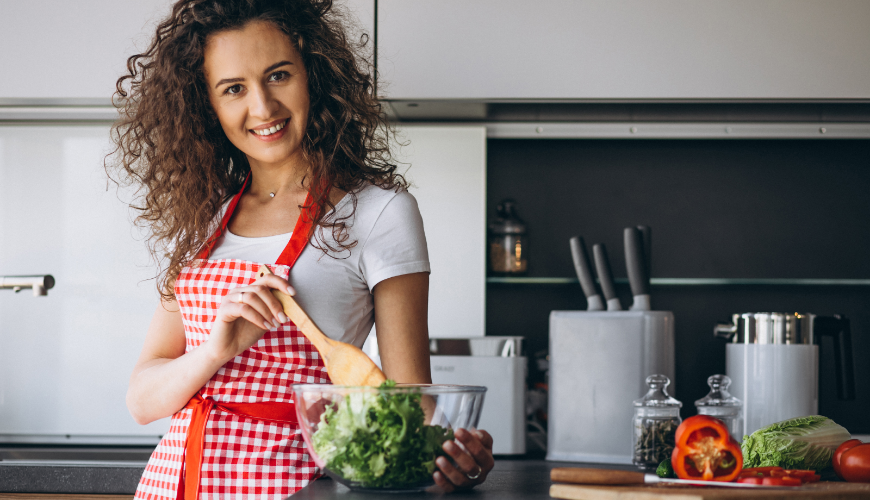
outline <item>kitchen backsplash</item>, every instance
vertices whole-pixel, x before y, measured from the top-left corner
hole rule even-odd
[[[622,228],[643,223],[652,227],[652,278],[795,278],[870,279],[870,205],[866,201],[870,186],[870,140],[535,140],[489,139],[487,204],[490,220],[500,199],[513,198],[529,230],[529,277],[575,277],[568,241],[572,235],[582,235],[589,246],[599,241],[607,244],[615,277],[626,277],[622,251]],[[725,370],[725,340],[713,337],[713,325],[737,312],[770,310],[844,314],[851,319],[857,393],[855,401],[837,401],[830,339],[822,344],[820,364],[820,411],[858,434],[870,432],[866,416],[870,408],[870,364],[860,362],[870,354],[870,286],[742,285],[692,286],[652,286],[653,309],[674,311],[676,330],[676,396],[684,402],[684,417],[694,413],[693,402],[707,394],[706,377]],[[487,335],[525,335],[528,355],[547,350],[549,311],[585,309],[586,303],[579,284],[487,284]],[[628,284],[616,286],[623,304],[631,304]],[[543,374],[530,363],[532,381],[543,381]]]

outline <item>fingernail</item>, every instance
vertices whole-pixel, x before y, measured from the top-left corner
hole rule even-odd
[[[281,323],[286,323],[289,319],[283,312],[278,314],[278,319],[279,319]]]
[[[291,287],[288,286],[286,290],[287,294],[291,295],[295,295],[295,290]]]
[[[273,324],[272,326],[271,323],[267,321],[265,321],[264,324],[263,324],[266,330],[269,330],[273,328]]]
[[[271,322],[273,323],[275,328],[279,328],[281,325],[281,321],[280,323],[278,319],[275,319]]]
[[[445,441],[443,446],[446,451],[455,451],[457,447],[456,446],[452,441]]]

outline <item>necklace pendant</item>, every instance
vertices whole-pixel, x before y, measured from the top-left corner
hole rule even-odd
[[[273,198],[275,197],[275,193],[274,192],[270,192],[270,197]]]

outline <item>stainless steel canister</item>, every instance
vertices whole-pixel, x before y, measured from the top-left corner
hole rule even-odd
[[[740,313],[732,315],[732,324],[717,324],[715,328],[715,336],[730,338],[733,343],[754,344],[799,344],[810,345],[815,343],[814,332],[816,315],[811,313],[797,313],[757,312],[759,313]]]
[[[744,402],[744,436],[760,428],[781,420],[818,413],[818,389],[819,345],[822,337],[828,336],[833,338],[838,400],[854,399],[854,375],[852,359],[849,320],[841,316],[819,316],[809,313],[756,312],[733,314],[731,324],[717,324],[714,330],[716,336],[730,338],[731,342],[726,345],[726,372],[733,382],[731,393]]]

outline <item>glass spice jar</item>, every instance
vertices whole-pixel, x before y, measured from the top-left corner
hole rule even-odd
[[[647,376],[646,382],[649,387],[647,394],[642,398],[634,401],[635,411],[633,422],[633,465],[644,468],[657,466],[664,460],[670,458],[675,445],[675,435],[677,428],[681,423],[680,410],[682,403],[668,395],[666,389],[670,382],[669,377],[659,374]]]
[[[522,275],[528,270],[528,240],[526,224],[516,215],[516,202],[512,200],[504,200],[497,207],[497,217],[489,226],[489,260],[491,273],[497,275]]]
[[[707,382],[711,389],[709,394],[703,398],[696,401],[695,404],[698,414],[712,416],[721,420],[726,426],[732,438],[741,443],[743,436],[742,402],[730,394],[728,390],[732,380],[726,375],[718,374],[708,377]]]

